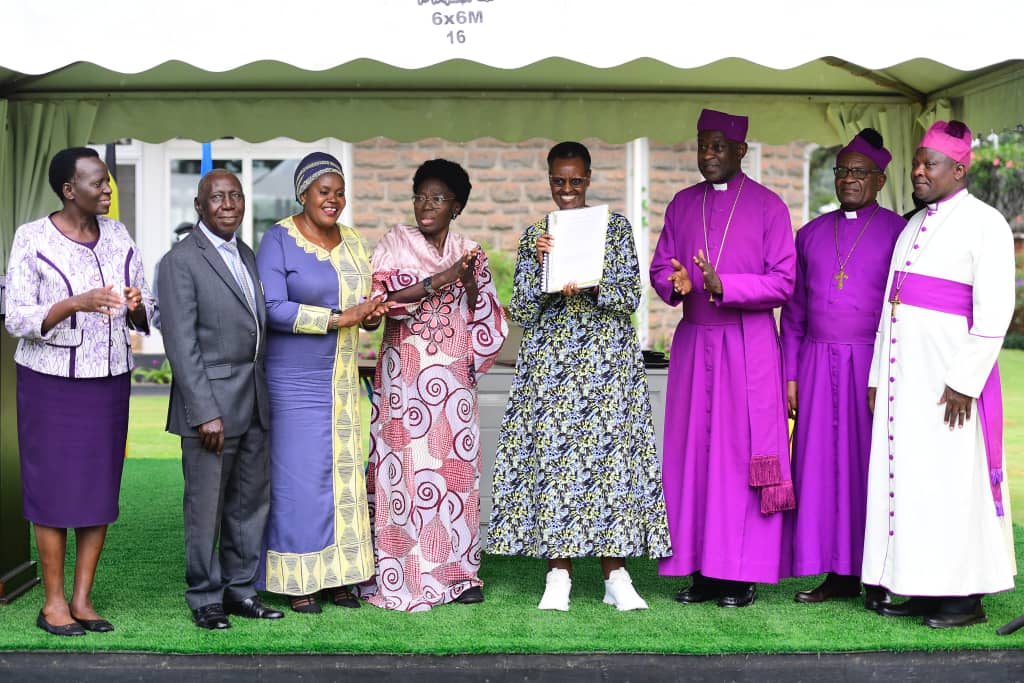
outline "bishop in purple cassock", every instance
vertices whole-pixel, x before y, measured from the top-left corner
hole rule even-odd
[[[794,494],[790,478],[782,359],[773,309],[785,303],[792,293],[795,268],[794,240],[788,210],[781,198],[740,171],[746,150],[747,118],[704,109],[698,122],[698,167],[706,181],[680,191],[670,203],[650,270],[652,284],[665,303],[684,306],[671,348],[664,438],[663,479],[673,556],[660,561],[660,574],[674,576],[693,575],[693,584],[675,596],[683,604],[716,600],[721,607],[743,607],[755,601],[755,582],[777,582],[789,558],[782,555],[783,511],[794,508]]]
[[[885,170],[891,158],[876,130],[864,129],[837,154],[834,184],[840,208],[812,220],[796,233],[797,266],[794,296],[783,309],[781,323],[789,412],[795,420],[792,466],[798,507],[786,522],[792,545],[792,573],[797,576],[829,573],[822,585],[795,594],[796,602],[809,603],[859,596],[872,419],[867,400],[868,378],[891,254],[906,221],[900,215],[880,206],[875,198],[886,182]],[[868,585],[865,605],[873,610],[886,600],[885,591]]]

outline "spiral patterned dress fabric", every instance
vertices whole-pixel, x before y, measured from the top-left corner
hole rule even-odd
[[[479,291],[474,309],[470,311],[467,293],[460,283],[443,287],[420,302],[390,311],[375,377],[368,482],[370,513],[374,528],[375,577],[359,589],[375,606],[402,611],[424,611],[453,600],[469,588],[483,585],[477,576],[481,558],[479,481],[481,452],[476,377],[490,367],[508,331],[484,255],[477,261],[475,276]],[[429,246],[416,228],[400,225],[382,239],[373,257],[374,292],[400,290],[450,266],[465,250],[477,245],[450,233],[442,255]]]

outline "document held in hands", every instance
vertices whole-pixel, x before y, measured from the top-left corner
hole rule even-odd
[[[598,285],[602,276],[603,270],[609,210],[607,204],[584,208],[554,211],[548,214],[547,229],[554,239],[552,250],[545,255],[543,270],[543,289],[545,293],[558,293],[570,282],[575,282],[581,289]]]

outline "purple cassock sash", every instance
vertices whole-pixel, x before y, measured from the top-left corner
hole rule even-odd
[[[780,450],[788,441],[785,431],[786,421],[784,411],[785,393],[777,365],[765,361],[763,354],[765,349],[778,348],[779,342],[773,331],[773,322],[761,312],[742,312],[740,318],[745,342],[744,350],[747,378],[747,400],[752,454],[749,472],[749,485],[760,490],[760,508],[763,515],[794,509],[796,504],[788,453]]]
[[[973,289],[971,285],[939,278],[909,273],[905,277],[898,294],[899,303],[951,314],[965,316],[969,330],[973,323]],[[1002,450],[1003,444],[1003,414],[1001,388],[998,363],[995,363],[977,401],[977,411],[979,415],[986,451],[992,495],[998,517],[1003,515],[1001,483],[1004,479]],[[889,294],[890,301],[896,292],[895,283],[900,281],[901,272],[897,271],[893,278],[893,286]]]

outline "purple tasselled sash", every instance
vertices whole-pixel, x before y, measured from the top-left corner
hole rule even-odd
[[[990,479],[990,486],[998,517],[1004,515],[1001,484],[1004,478],[1003,463],[1003,411],[998,361],[992,369],[977,401],[977,411],[979,415],[985,446]],[[971,285],[934,277],[907,273],[899,292],[899,303],[940,312],[965,316],[969,330],[973,324],[973,289]],[[897,271],[892,279],[894,283],[900,281],[901,272]],[[890,301],[895,291],[895,283],[889,295]]]

